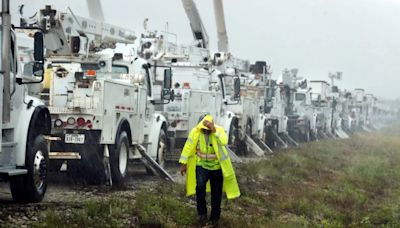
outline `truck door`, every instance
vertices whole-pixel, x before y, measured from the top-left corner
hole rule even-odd
[[[145,116],[145,121],[147,122],[151,122],[153,115],[154,111],[154,107],[151,103],[152,99],[152,95],[153,91],[152,90],[152,83],[151,79],[150,70],[149,69],[145,69],[145,83],[147,99],[146,99]]]

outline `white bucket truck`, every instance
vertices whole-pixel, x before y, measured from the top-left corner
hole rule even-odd
[[[165,70],[163,87],[159,93],[162,97],[161,101],[154,98],[155,90],[152,67],[146,60],[133,56],[126,57],[119,53],[107,54],[106,51],[115,48],[117,43],[132,44],[136,38],[133,32],[127,29],[74,15],[70,9],[66,12],[61,12],[48,6],[38,12],[36,21],[32,26],[38,26],[45,32],[46,56],[46,73],[42,91],[38,94],[48,103],[52,119],[54,141],[52,142],[50,156],[57,169],[63,162],[67,161],[67,169],[70,174],[82,176],[89,182],[100,183],[107,181],[111,184],[121,185],[126,178],[130,160],[139,159],[145,159],[155,166],[154,161],[162,164],[167,145],[166,137],[167,121],[162,115],[155,112],[155,105],[168,102],[174,96],[170,93],[172,73],[169,69]]]
[[[41,201],[45,194],[47,186],[48,166],[48,144],[46,138],[50,134],[51,126],[51,122],[49,111],[40,100],[28,95],[28,87],[36,83],[40,83],[43,78],[43,33],[35,28],[19,28],[11,26],[10,3],[8,0],[2,0],[1,25],[0,31],[1,41],[0,51],[1,55],[1,66],[0,71],[1,75],[0,84],[2,91],[0,99],[2,110],[0,114],[1,139],[0,158],[0,180],[10,182],[12,196],[14,200],[25,203]],[[33,61],[24,66],[25,72],[22,72],[19,56],[18,45],[17,30],[27,33],[33,40],[31,44],[33,47]]]

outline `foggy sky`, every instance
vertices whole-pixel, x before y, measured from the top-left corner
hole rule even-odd
[[[400,98],[399,79],[400,65],[400,2],[396,0],[242,0],[224,0],[227,27],[231,51],[235,56],[253,61],[258,60],[264,60],[272,64],[275,79],[284,68],[299,68],[300,75],[310,79],[328,80],[328,72],[343,71],[343,81],[336,83],[343,88],[364,88],[368,92],[386,98]],[[144,18],[150,18],[149,29],[163,30],[167,21],[170,32],[177,33],[180,43],[190,44],[193,40],[188,20],[181,4],[181,0],[102,0],[103,8],[107,23],[118,25],[132,29],[139,35],[143,30],[142,26]],[[17,5],[25,4],[25,15],[31,15],[46,4],[51,4],[57,8],[64,10],[66,6],[70,6],[74,13],[81,16],[88,16],[86,1],[82,0],[67,1],[63,0],[11,0],[12,14],[17,17]],[[216,50],[217,41],[212,0],[196,0],[197,5],[210,38],[212,50]]]

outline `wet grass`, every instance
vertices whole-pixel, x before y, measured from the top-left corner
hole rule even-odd
[[[220,225],[224,227],[387,227],[400,227],[400,127],[369,133],[357,134],[346,140],[329,140],[316,142],[275,154],[259,161],[236,165],[237,173],[242,193],[241,198],[231,201],[223,200],[223,211]],[[41,218],[35,227],[127,227],[131,226],[150,227],[195,227],[195,199],[185,197],[184,186],[177,184],[162,183],[152,188],[144,188],[137,192],[133,198],[113,197],[102,200],[88,200],[83,206],[66,213],[55,208],[47,210],[41,214]]]

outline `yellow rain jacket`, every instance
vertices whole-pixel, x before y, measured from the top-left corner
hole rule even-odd
[[[215,125],[216,131],[215,133],[210,134],[209,139],[211,143],[220,164],[223,176],[223,190],[226,194],[228,199],[232,199],[236,198],[240,196],[240,191],[230,157],[225,147],[228,141],[228,138],[223,128],[219,126]],[[209,129],[203,125],[203,121],[206,120],[213,122],[212,116],[208,115],[203,118],[203,119],[190,133],[184,147],[180,158],[179,163],[183,164],[187,164],[186,186],[187,196],[192,195],[196,193],[196,167],[197,159],[196,148],[199,143],[199,148],[204,148],[208,145],[202,145],[202,141],[198,139],[202,133],[201,129]],[[209,191],[209,183],[207,183],[207,191]]]

